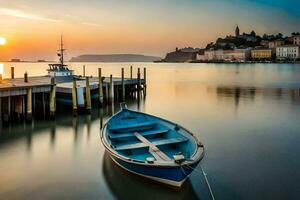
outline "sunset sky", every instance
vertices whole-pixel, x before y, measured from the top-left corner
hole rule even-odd
[[[0,37],[5,37],[7,41],[6,45],[0,47],[0,60],[7,60],[13,58],[20,58],[26,60],[34,60],[41,59],[54,60],[60,34],[64,35],[68,58],[82,54],[92,53],[96,54],[121,53],[135,53],[161,56],[177,47],[204,47],[208,42],[215,41],[216,37],[232,34],[236,25],[240,26],[241,32],[248,32],[253,29],[259,34],[281,32],[289,36],[291,32],[300,31],[300,0],[225,0],[147,0],[74,0],[70,1],[54,0],[0,0]]]

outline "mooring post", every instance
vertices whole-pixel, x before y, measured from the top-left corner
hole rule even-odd
[[[98,73],[99,83],[99,87],[98,85],[99,89],[99,101],[100,105],[103,105],[103,83],[102,76],[102,72],[101,68],[98,68]]]
[[[130,77],[131,81],[133,77],[132,75],[133,73],[133,69],[131,65],[130,67]]]
[[[28,83],[26,82],[28,82],[28,73],[26,71],[24,74],[24,82]]]
[[[73,115],[76,116],[77,114],[77,89],[76,80],[74,77],[73,81],[72,94],[73,113]]]
[[[146,81],[146,77],[147,79],[146,73],[146,69],[144,66],[144,78],[143,91],[145,96],[146,92],[146,84],[147,86]]]
[[[27,91],[27,99],[26,103],[27,101],[26,110],[26,119],[27,121],[31,121],[32,119],[32,88],[29,88]]]
[[[111,74],[110,76],[110,81],[109,85],[110,83],[109,88],[109,101],[112,105],[114,101],[114,89],[113,78]]]
[[[140,68],[138,68],[137,76],[138,82],[137,86],[138,98],[140,97],[141,84],[141,80],[140,77],[141,79],[140,72]]]
[[[55,118],[56,106],[56,87],[55,80],[52,76],[51,80],[51,84],[50,97],[50,118],[53,119]]]
[[[91,111],[92,106],[91,105],[91,95],[90,90],[89,77],[86,77],[86,111],[90,113]]]
[[[125,101],[125,89],[124,74],[124,69],[123,67],[121,71],[122,85],[122,101]]]
[[[83,77],[85,77],[85,65],[83,65]]]
[[[14,79],[14,67],[11,67],[11,79]]]

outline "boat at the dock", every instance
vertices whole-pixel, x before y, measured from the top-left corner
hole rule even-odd
[[[65,51],[63,43],[62,37],[61,35],[60,48],[57,53],[57,55],[59,58],[59,63],[51,64],[49,64],[49,69],[47,70],[48,72],[48,76],[55,77],[64,77],[73,76],[74,73],[72,69],[71,71],[66,64],[64,62],[64,51]]]
[[[204,148],[201,142],[189,131],[177,124],[161,118],[147,114],[127,109],[127,107],[123,105],[121,110],[109,119],[103,128],[101,136],[101,140],[113,161],[118,165],[128,171],[133,173],[171,186],[178,187],[182,185],[198,164],[204,155]]]

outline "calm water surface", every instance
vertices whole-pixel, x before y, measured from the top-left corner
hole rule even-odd
[[[163,117],[179,123],[194,132],[206,147],[206,155],[201,164],[206,172],[216,199],[300,199],[300,125],[299,121],[300,111],[300,65],[268,64],[245,65],[217,64],[169,64],[133,63],[136,74],[136,67],[148,67],[148,82],[147,97],[138,104],[133,101],[128,103],[131,109],[138,110]],[[194,172],[179,193],[131,175],[116,167],[105,152],[99,137],[101,125],[112,113],[118,111],[118,105],[113,108],[94,109],[92,115],[84,115],[74,118],[70,115],[59,114],[55,121],[36,120],[29,124],[13,124],[1,130],[0,141],[0,199],[192,199],[203,199],[203,183],[198,172]],[[4,77],[10,77],[10,67],[15,66],[16,76],[20,77],[26,72],[36,75],[44,75],[47,63],[5,63]],[[116,76],[120,76],[120,67],[124,67],[128,76],[130,63],[86,63],[87,75],[97,75],[97,67],[103,67],[103,74],[107,76],[111,73]],[[81,63],[70,63],[71,67],[78,74],[82,74]]]

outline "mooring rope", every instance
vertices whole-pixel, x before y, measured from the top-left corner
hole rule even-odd
[[[201,171],[200,171],[197,169],[187,165],[184,165],[187,167],[198,172],[203,174],[207,185],[211,196],[212,200],[216,200],[215,199],[212,189],[208,180],[207,175],[204,171],[201,165],[200,164]]]

